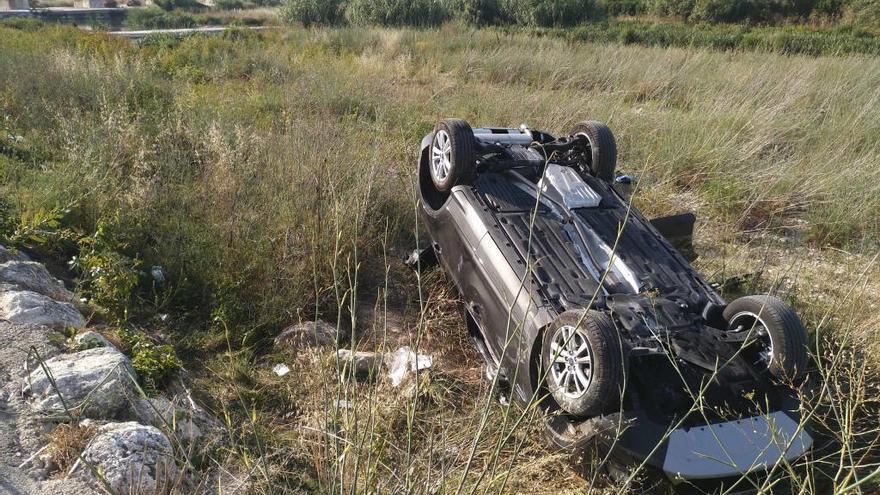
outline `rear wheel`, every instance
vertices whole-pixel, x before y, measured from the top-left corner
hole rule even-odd
[[[792,308],[777,298],[766,294],[739,298],[728,305],[724,311],[724,318],[728,321],[730,332],[752,332],[750,343],[742,351],[743,356],[750,361],[760,370],[768,373],[777,379],[797,381],[805,376],[808,360],[806,331],[797,314]]]
[[[430,152],[430,174],[435,187],[438,191],[447,192],[454,186],[468,180],[472,175],[475,164],[475,140],[472,129],[466,121],[459,119],[443,119],[436,124]]]
[[[585,121],[575,124],[570,133],[571,137],[583,136],[587,138],[589,143],[589,148],[581,159],[581,173],[587,173],[603,180],[610,182],[614,180],[614,173],[616,168],[617,156],[616,141],[612,132],[608,126],[601,122],[595,121]]]
[[[581,311],[574,310],[561,313],[546,331],[543,344],[543,359],[545,364],[547,386],[553,398],[563,411],[573,416],[586,417],[599,415],[610,407],[617,405],[623,372],[623,357],[621,344],[613,321],[608,315],[595,311]]]

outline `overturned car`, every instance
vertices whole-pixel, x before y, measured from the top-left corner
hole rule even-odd
[[[577,123],[568,135],[559,137],[524,126],[517,128],[473,128],[461,119],[444,119],[422,140],[418,165],[421,216],[431,238],[430,248],[414,253],[409,262],[419,269],[438,261],[454,281],[465,302],[468,327],[493,376],[508,384],[514,398],[546,408],[550,438],[562,448],[598,447],[615,466],[637,466],[678,483],[717,486],[797,460],[811,449],[812,439],[798,413],[799,403],[791,385],[803,379],[808,361],[805,330],[794,310],[773,296],[746,296],[728,303],[690,266],[689,234],[695,218],[691,215],[649,221],[630,203],[622,189],[628,178],[616,175],[616,143],[610,128],[594,120]]]

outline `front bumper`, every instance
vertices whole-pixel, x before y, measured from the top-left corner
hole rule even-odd
[[[776,464],[792,461],[804,455],[811,447],[813,440],[801,425],[784,412],[778,411],[772,413],[739,420],[673,431],[670,435],[662,468],[667,477],[675,483],[691,480],[699,480],[735,477],[755,471],[772,469]]]

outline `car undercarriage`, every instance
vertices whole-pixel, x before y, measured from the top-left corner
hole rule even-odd
[[[462,120],[445,119],[423,139],[419,163],[420,212],[431,238],[431,246],[410,260],[418,268],[438,262],[453,279],[467,305],[468,325],[486,361],[522,403],[538,403],[546,411],[549,436],[559,447],[576,448],[597,444],[621,465],[641,465],[673,481],[722,480],[768,469],[777,463],[799,458],[810,448],[812,440],[801,421],[792,385],[802,379],[806,366],[805,331],[791,308],[772,296],[748,296],[728,304],[689,263],[694,256],[690,240],[695,217],[689,214],[648,221],[621,190],[629,177],[616,175],[616,144],[609,128],[592,120],[577,124],[569,135],[560,137],[528,128],[472,128]]]

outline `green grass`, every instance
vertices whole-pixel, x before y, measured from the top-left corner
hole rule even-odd
[[[755,27],[742,24],[688,24],[677,22],[624,21],[608,23],[590,23],[571,30],[549,30],[553,34],[575,41],[632,44],[650,46],[706,48],[716,50],[735,50],[814,55],[868,54],[880,56],[880,37],[849,27],[833,29],[818,29],[806,26]]]
[[[460,483],[464,491],[583,492],[590,483],[574,479],[561,457],[540,446],[536,411],[503,407],[490,401],[448,282],[435,274],[419,282],[396,263],[395,256],[426,240],[417,227],[414,162],[420,139],[440,117],[460,116],[475,124],[528,124],[560,133],[584,117],[607,121],[618,137],[621,170],[638,175],[643,189],[637,204],[650,215],[694,209],[700,217],[700,269],[711,278],[762,268],[761,290],[774,289],[796,304],[816,340],[817,375],[835,386],[808,402],[843,450],[822,451],[836,488],[847,487],[876,463],[877,317],[877,265],[871,263],[880,243],[880,59],[864,55],[825,57],[594,43],[489,30],[282,29],[259,33],[231,31],[215,37],[157,38],[139,44],[50,25],[34,31],[0,27],[0,192],[12,218],[40,211],[65,211],[63,226],[88,236],[112,219],[123,256],[143,266],[130,317],[157,325],[157,313],[172,315],[162,330],[175,336],[179,356],[211,395],[216,413],[227,418],[234,437],[223,459],[252,473],[256,492],[312,491],[455,492]],[[284,324],[317,316],[359,328],[360,347],[379,349],[418,343],[437,357],[438,365],[418,400],[380,382],[353,386],[339,380],[331,351],[269,351],[267,342]],[[358,308],[375,306],[404,314],[403,328],[393,331],[362,316]],[[297,380],[277,378],[269,369],[280,360],[289,363]],[[165,286],[150,283],[147,268],[157,265],[168,274]],[[334,408],[337,396],[354,401],[353,410]],[[479,425],[484,411],[501,420]],[[70,256],[73,248],[62,245],[55,251]]]

